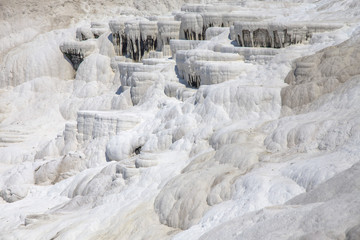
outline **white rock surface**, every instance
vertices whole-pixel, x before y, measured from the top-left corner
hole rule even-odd
[[[182,1],[54,1],[15,1],[0,2],[0,239],[300,239],[359,239],[359,204],[360,84],[358,47],[360,39],[360,6],[357,0],[330,0],[308,1],[288,0],[270,1],[250,0],[239,2],[192,1],[180,8]],[[78,57],[76,72],[62,53]],[[241,47],[235,41],[248,41],[249,47]],[[278,31],[280,45],[275,44],[274,30]],[[251,46],[266,46],[270,48],[255,48]]]

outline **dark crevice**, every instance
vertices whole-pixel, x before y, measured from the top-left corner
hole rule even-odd
[[[274,48],[281,48],[282,46],[281,40],[278,34],[278,31],[274,30],[276,31],[273,31],[274,39]]]
[[[272,40],[267,29],[260,29],[260,28],[254,31],[253,32],[253,41],[254,47],[265,47],[270,48],[272,45]]]
[[[142,152],[141,151],[142,146],[138,146],[140,147],[135,148],[134,152],[137,156],[138,155]]]
[[[244,30],[242,31],[243,37],[243,41],[244,47],[252,47],[252,44],[250,32],[249,30]]]
[[[127,36],[124,34],[122,34],[121,37],[122,42],[120,44],[121,51],[121,55],[126,56],[127,54]]]
[[[201,80],[199,75],[195,75],[193,76],[189,74],[188,77],[188,85],[192,87],[199,88],[200,86]]]
[[[74,50],[75,51],[69,51],[66,53],[64,53],[65,57],[71,61],[69,62],[71,62],[74,69],[77,70],[79,66],[83,60],[84,59],[84,55],[82,53],[78,53]]]

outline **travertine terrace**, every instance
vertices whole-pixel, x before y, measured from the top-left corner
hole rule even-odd
[[[360,193],[359,189],[360,163],[360,50],[360,4],[358,0],[316,0],[173,1],[136,0],[124,1],[4,0],[0,5],[0,239],[217,239],[360,240]]]

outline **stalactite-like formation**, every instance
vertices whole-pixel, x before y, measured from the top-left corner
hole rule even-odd
[[[237,21],[242,21],[249,22],[247,21],[256,22],[268,17],[265,16],[261,17],[256,16],[246,15],[242,13],[237,13],[219,12],[214,10],[209,12],[194,12],[192,11],[182,14],[180,18],[181,20],[180,39],[193,40],[205,40],[206,35],[205,34],[207,29],[213,27],[230,27]],[[202,9],[198,11],[204,11]]]
[[[162,51],[164,47],[164,46],[168,45],[169,47],[170,43],[170,40],[173,39],[179,39],[179,35],[180,27],[181,22],[177,21],[159,21],[158,24],[158,42],[157,49],[158,51]]]
[[[60,49],[63,54],[67,57],[72,64],[74,69],[77,70],[80,64],[86,56],[90,55],[95,49],[95,43],[90,41],[74,42],[76,41],[72,42],[66,42],[61,45],[60,44]]]
[[[123,38],[124,34],[124,30],[125,26],[124,27],[124,22],[119,20],[112,20],[109,22],[109,26],[112,33],[112,40],[114,47],[115,52],[118,56],[122,56],[123,54],[123,49],[122,47],[124,43]]]
[[[117,20],[112,20],[109,24],[112,34],[112,41],[115,49],[115,53],[120,56],[127,56],[136,61],[140,61],[143,57],[147,57],[151,51],[163,51],[164,46],[170,45],[170,39],[178,39],[180,22],[174,21],[162,21],[160,22],[144,20],[140,21],[135,20],[135,21],[126,22]]]
[[[125,33],[127,37],[127,55],[135,61],[139,61],[141,59],[141,55],[140,36],[140,31],[139,22],[135,21],[136,22],[129,22],[125,23]]]
[[[317,32],[321,32],[330,30],[334,30],[343,26],[340,24],[310,23],[301,23],[303,22],[285,24],[281,23],[267,23],[245,22],[234,22],[234,32],[237,37],[236,38],[238,44],[243,47],[259,47],[278,48],[282,48],[294,44],[304,43],[302,42],[309,40],[313,33]]]
[[[147,22],[140,22],[139,27],[140,25],[140,32],[141,38],[140,42],[141,52],[141,57],[144,57],[144,55],[148,55],[149,52],[152,51],[156,50],[157,46],[157,34],[158,30],[157,26],[157,22],[151,21]]]
[[[192,13],[186,13],[188,14],[184,14],[181,18],[180,35],[180,39],[193,40],[205,40],[205,32],[203,26],[203,20],[201,15],[200,14]]]

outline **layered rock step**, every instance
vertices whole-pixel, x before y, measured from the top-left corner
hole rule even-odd
[[[257,47],[278,48],[282,48],[294,44],[302,43],[307,41],[311,38],[314,33],[336,30],[344,26],[342,24],[330,23],[332,24],[324,23],[304,23],[300,22],[292,23],[285,23],[287,24],[276,22],[234,22],[234,33],[236,36],[236,40],[239,46],[246,47]]]
[[[189,86],[198,88],[201,85],[207,85],[220,83],[234,78],[240,74],[243,69],[241,66],[243,65],[243,57],[238,54],[230,53],[224,53],[216,52],[209,50],[199,50],[196,49],[192,50],[181,50],[177,51],[176,56],[176,64],[178,72],[180,78],[182,78],[186,80]]]
[[[131,85],[131,77],[133,73],[138,72],[152,72],[163,69],[163,65],[159,64],[151,65],[146,65],[142,63],[128,62],[117,62],[117,67],[120,74],[120,82],[122,87],[130,87]]]
[[[164,52],[165,55],[170,55],[169,51],[166,46],[169,46],[171,39],[178,39],[180,23],[179,21],[163,20],[160,17],[160,21],[150,21],[146,19],[129,21],[119,20],[115,20],[108,22],[112,33],[112,41],[114,45],[115,51],[118,56],[127,56],[135,61],[139,61],[143,58],[149,57],[149,53],[155,50]]]
[[[193,40],[171,40],[170,43],[170,47],[173,59],[176,59],[176,52],[180,50],[189,50],[197,48],[198,46],[207,41]]]
[[[161,58],[148,58],[142,60],[142,63],[132,62],[128,62],[118,61],[112,64],[116,67],[121,85],[121,92],[125,91],[130,88],[130,94],[133,105],[137,105],[148,90],[152,86],[157,82],[165,78],[162,72],[169,68],[172,69],[175,67],[175,62],[172,60]]]
[[[233,45],[218,44],[216,45],[215,45],[213,50],[216,52],[225,53],[235,53],[240,55],[244,58],[245,62],[250,61],[252,62],[263,63],[269,62],[275,55],[279,54],[280,50],[281,49],[271,48],[249,48],[233,46]]]
[[[79,144],[83,144],[90,140],[100,137],[110,137],[118,134],[123,131],[131,129],[141,122],[141,118],[136,114],[124,113],[120,111],[79,111],[77,118],[77,140]]]
[[[7,128],[1,128],[0,131],[0,147],[7,147],[11,145],[12,144],[24,142],[27,138],[27,136],[32,132],[29,132],[23,129]]]

